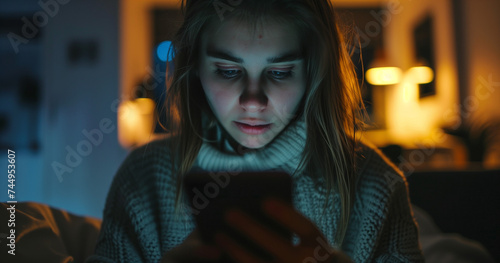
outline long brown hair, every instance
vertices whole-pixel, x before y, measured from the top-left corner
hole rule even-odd
[[[181,180],[183,175],[190,170],[202,144],[202,112],[210,111],[197,73],[201,38],[205,28],[218,19],[225,20],[238,19],[253,23],[267,19],[284,22],[294,25],[301,37],[306,67],[307,88],[302,107],[298,113],[306,120],[307,132],[306,145],[301,163],[307,170],[309,175],[319,175],[324,180],[328,195],[336,192],[340,195],[341,205],[340,209],[341,213],[335,239],[336,245],[341,246],[347,229],[351,207],[354,202],[354,195],[356,184],[355,158],[356,150],[356,131],[360,129],[362,122],[360,116],[364,109],[361,98],[357,77],[349,54],[346,49],[346,42],[339,29],[337,17],[329,0],[272,0],[230,1],[236,6],[229,6],[226,2],[218,0],[184,0],[182,6],[185,19],[174,41],[174,69],[168,90],[167,102],[170,126],[177,139],[172,140],[173,174],[177,176],[177,207],[180,203],[182,194]],[[225,3],[227,9],[215,6],[218,3]]]

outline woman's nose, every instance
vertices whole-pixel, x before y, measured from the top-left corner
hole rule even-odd
[[[265,93],[263,85],[260,81],[248,81],[246,86],[240,96],[240,105],[245,111],[252,112],[258,112],[262,111],[266,109],[268,103],[268,99]]]

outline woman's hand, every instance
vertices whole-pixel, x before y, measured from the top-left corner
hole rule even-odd
[[[314,224],[297,211],[290,205],[277,200],[268,200],[263,203],[263,208],[266,213],[298,236],[301,243],[295,246],[288,240],[262,225],[243,212],[236,210],[231,210],[226,213],[225,218],[227,223],[259,245],[274,256],[274,262],[285,262],[289,263],[296,262],[352,262],[345,254],[330,247],[327,240],[317,228]],[[250,252],[233,239],[225,234],[221,233],[216,236],[216,243],[231,257],[237,262],[245,263],[250,262],[262,262],[262,259]]]
[[[181,244],[167,252],[167,253],[163,255],[161,263],[168,263],[191,262],[206,262],[217,261],[221,256],[221,250],[214,246],[205,245],[200,238],[199,233],[196,228]]]

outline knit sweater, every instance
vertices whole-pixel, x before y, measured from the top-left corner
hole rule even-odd
[[[183,242],[196,226],[194,220],[189,213],[174,214],[174,209],[176,190],[176,181],[171,174],[170,148],[167,146],[172,138],[153,142],[135,150],[125,160],[114,179],[107,198],[100,235],[94,254],[86,262],[159,262],[164,253]],[[363,144],[359,150],[358,179],[356,194],[345,238],[341,249],[356,262],[422,262],[423,260],[418,240],[418,229],[410,206],[406,181],[402,175],[376,150]],[[193,168],[209,171],[262,170],[281,170],[292,174],[294,207],[313,222],[329,241],[333,245],[340,213],[340,198],[338,194],[330,195],[328,199],[320,177],[309,176],[302,171],[297,170],[305,143],[306,131],[304,122],[297,121],[292,124],[270,143],[261,149],[249,151],[242,155],[236,154],[229,144],[217,133],[215,143],[203,142]],[[322,212],[326,200],[329,204],[327,216]]]

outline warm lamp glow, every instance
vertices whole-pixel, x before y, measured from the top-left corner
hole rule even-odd
[[[423,66],[418,66],[410,68],[409,73],[412,78],[416,84],[424,84],[429,83],[433,80],[434,76],[433,70],[429,67]]]
[[[118,110],[118,135],[120,144],[124,147],[127,148],[141,145],[148,142],[152,137],[154,125],[153,126],[155,104],[153,100],[145,98],[140,98],[133,101],[127,101],[120,103]]]
[[[390,85],[399,83],[402,77],[402,70],[396,67],[375,67],[377,68],[372,68],[367,71],[366,74],[366,78],[369,83],[373,85]]]

